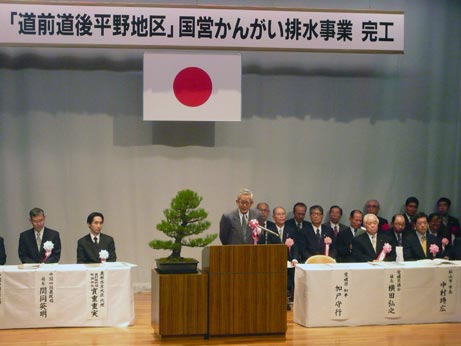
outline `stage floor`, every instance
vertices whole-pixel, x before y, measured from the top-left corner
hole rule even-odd
[[[312,328],[306,328],[298,325],[293,322],[292,312],[287,312],[288,326],[286,337],[255,336],[249,337],[222,337],[205,340],[201,338],[160,338],[151,326],[151,297],[150,292],[135,293],[135,302],[136,316],[135,325],[127,328],[55,328],[0,330],[0,345],[37,345],[44,346],[67,345],[99,345],[109,346],[128,345],[132,346],[145,345],[300,345],[332,345],[339,346],[348,345],[373,346],[389,345],[422,346],[420,345],[458,346],[461,327],[461,323],[452,323],[409,325]]]

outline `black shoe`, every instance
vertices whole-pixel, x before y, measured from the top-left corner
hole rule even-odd
[[[290,304],[287,304],[287,311],[291,311],[291,307]]]

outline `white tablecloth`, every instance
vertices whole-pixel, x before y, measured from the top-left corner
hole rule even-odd
[[[340,264],[297,265],[295,272],[294,321],[299,324],[308,327],[399,324],[450,322],[461,322],[461,261],[453,261],[449,264],[437,264],[433,261],[422,262],[384,263],[374,264],[362,263]]]
[[[38,268],[29,268],[21,269],[17,266],[0,266],[0,329],[19,328],[96,326],[126,326],[134,323],[134,298],[131,283],[131,268],[135,266],[127,263],[116,262],[102,264],[88,265],[80,264],[64,265],[52,264],[42,265]]]

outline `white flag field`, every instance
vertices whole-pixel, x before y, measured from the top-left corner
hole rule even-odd
[[[143,119],[149,121],[241,121],[241,54],[229,54],[211,53],[207,54],[177,53],[144,53],[143,73]]]

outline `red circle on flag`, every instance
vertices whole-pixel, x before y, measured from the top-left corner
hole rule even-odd
[[[173,88],[174,93],[179,102],[186,106],[193,107],[201,106],[203,104],[208,100],[211,95],[212,89],[212,81],[207,72],[197,67],[187,67],[179,72],[174,79]]]

